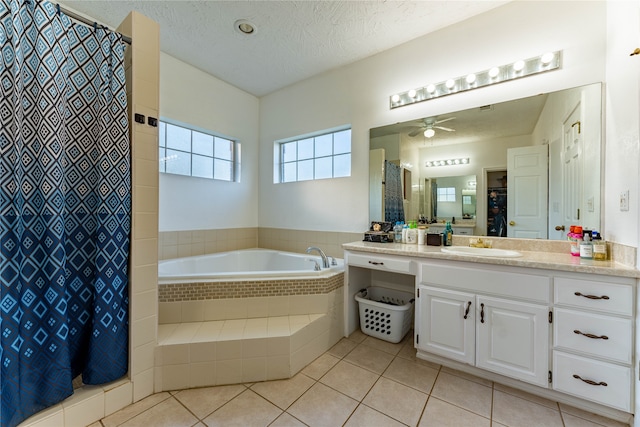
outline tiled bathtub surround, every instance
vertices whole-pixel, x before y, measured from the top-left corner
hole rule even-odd
[[[226,229],[204,230],[190,230],[163,232],[159,232],[159,241],[158,254],[160,260],[186,257],[242,249],[246,249],[258,247],[258,228],[255,227],[251,228]]]
[[[267,249],[275,249],[289,252],[304,253],[308,246],[318,246],[328,255],[338,258],[343,258],[342,244],[362,239],[363,233],[352,233],[324,231],[293,230],[272,228],[255,228],[194,230],[159,232],[159,241],[158,254],[160,260],[259,247]]]
[[[341,286],[325,294],[223,299],[160,303],[160,324],[158,328],[158,345],[155,351],[155,391],[171,390],[215,385],[289,378],[340,340],[343,332],[343,288]]]
[[[159,285],[159,311],[158,344],[155,350],[155,391],[159,391],[227,384],[289,378],[337,342],[343,334],[343,290],[344,272],[321,278],[221,281],[202,283],[172,284]]]
[[[202,283],[189,283],[163,284],[159,285],[159,303],[193,300],[264,297],[294,295],[325,294],[342,286],[344,274],[340,273],[329,277],[314,279],[282,279],[260,280],[228,281],[221,281]]]

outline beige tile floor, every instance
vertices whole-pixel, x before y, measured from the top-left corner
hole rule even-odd
[[[358,331],[338,343],[291,379],[165,392],[154,394],[95,423],[89,427],[230,426],[269,426],[273,427],[298,426],[354,427],[413,426],[533,427],[554,426],[575,427],[620,426],[624,424],[516,390],[493,382],[416,359],[411,333],[400,344],[393,344],[367,336]]]

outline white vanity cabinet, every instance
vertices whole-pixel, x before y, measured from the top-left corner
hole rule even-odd
[[[455,262],[440,263],[420,262],[418,270],[418,284],[416,290],[416,314],[415,337],[418,353],[425,352],[442,356],[543,387],[548,387],[549,355],[551,285],[549,276],[526,274],[519,270],[497,271],[491,267]]]
[[[615,278],[589,275],[574,275],[554,278],[553,386],[555,390],[570,394],[630,412],[632,407],[633,314],[634,296],[634,284],[632,279]]]
[[[517,263],[502,259],[489,261],[472,257],[444,258],[439,249],[428,246],[405,248],[401,245],[388,246],[388,253],[383,252],[384,245],[351,244],[345,255],[345,335],[352,333],[358,326],[357,307],[353,296],[360,288],[372,285],[415,291],[414,342],[418,357],[592,412],[623,421],[640,408],[640,397],[635,397],[635,382],[640,380],[636,343],[637,301],[637,272],[615,267],[610,263],[588,263],[576,265],[573,257],[568,260],[560,254],[551,261],[541,261],[539,255],[524,255]],[[640,426],[638,415],[634,426]]]
[[[412,294],[415,288],[415,263],[410,257],[395,256],[373,253],[356,253],[345,251],[345,259],[344,320],[345,337],[351,334],[360,326],[358,306],[354,296],[361,290],[371,286],[375,286],[403,291]]]

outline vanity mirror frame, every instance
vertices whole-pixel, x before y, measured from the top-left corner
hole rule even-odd
[[[426,176],[477,175],[477,222],[476,235],[487,235],[482,227],[487,221],[487,198],[482,196],[487,192],[487,171],[507,169],[506,149],[532,145],[547,145],[549,149],[549,164],[545,238],[558,240],[565,239],[570,225],[581,225],[604,233],[602,217],[602,180],[604,175],[603,92],[603,84],[599,82],[591,84],[475,108],[433,116],[439,120],[451,117],[457,118],[446,122],[446,127],[454,129],[454,133],[436,130],[436,138],[426,138],[421,133],[413,139],[407,135],[427,119],[419,116],[414,120],[370,129],[370,149],[383,148],[385,153],[396,153],[399,159],[388,159],[412,171],[413,198],[405,202],[405,216],[407,220],[418,219],[419,212],[415,206],[419,201],[418,193]],[[573,137],[566,132],[575,123],[580,130],[581,147],[577,150],[582,157],[579,168],[569,169],[563,162],[572,155],[567,142]],[[499,126],[487,119],[487,114],[483,119],[469,122],[475,129],[470,135],[464,130],[467,119],[471,114],[482,114],[490,112],[507,112],[508,126]],[[426,168],[425,163],[427,159],[440,159],[469,156],[469,164]],[[492,157],[489,149],[478,149],[478,139],[493,144],[492,149],[499,146],[506,148],[503,153]],[[524,121],[531,122],[532,115],[533,119],[525,133],[519,133],[512,125]],[[488,134],[481,124],[496,128],[505,128],[507,134]],[[527,101],[537,102],[536,112],[532,114],[525,111]],[[375,219],[378,206],[370,203],[370,219]],[[456,141],[447,143],[445,137],[456,136]],[[584,193],[571,192],[566,188],[578,188]],[[556,226],[565,228],[556,231]],[[430,175],[425,175],[427,168]]]

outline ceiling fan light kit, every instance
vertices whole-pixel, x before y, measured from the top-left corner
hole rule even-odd
[[[527,59],[515,61],[511,63],[491,68],[480,72],[470,73],[460,77],[445,80],[439,83],[428,84],[423,87],[411,89],[407,91],[390,95],[390,109],[392,109],[433,99],[494,84],[501,83],[545,72],[561,69],[562,50],[554,52],[547,52],[541,55]]]
[[[407,134],[411,137],[414,137],[418,135],[422,132],[426,138],[431,138],[436,135],[435,129],[438,129],[449,132],[454,132],[455,130],[451,128],[440,126],[440,124],[455,119],[455,117],[451,117],[443,119],[438,120],[438,117],[429,117],[422,120],[423,125],[412,131]]]

